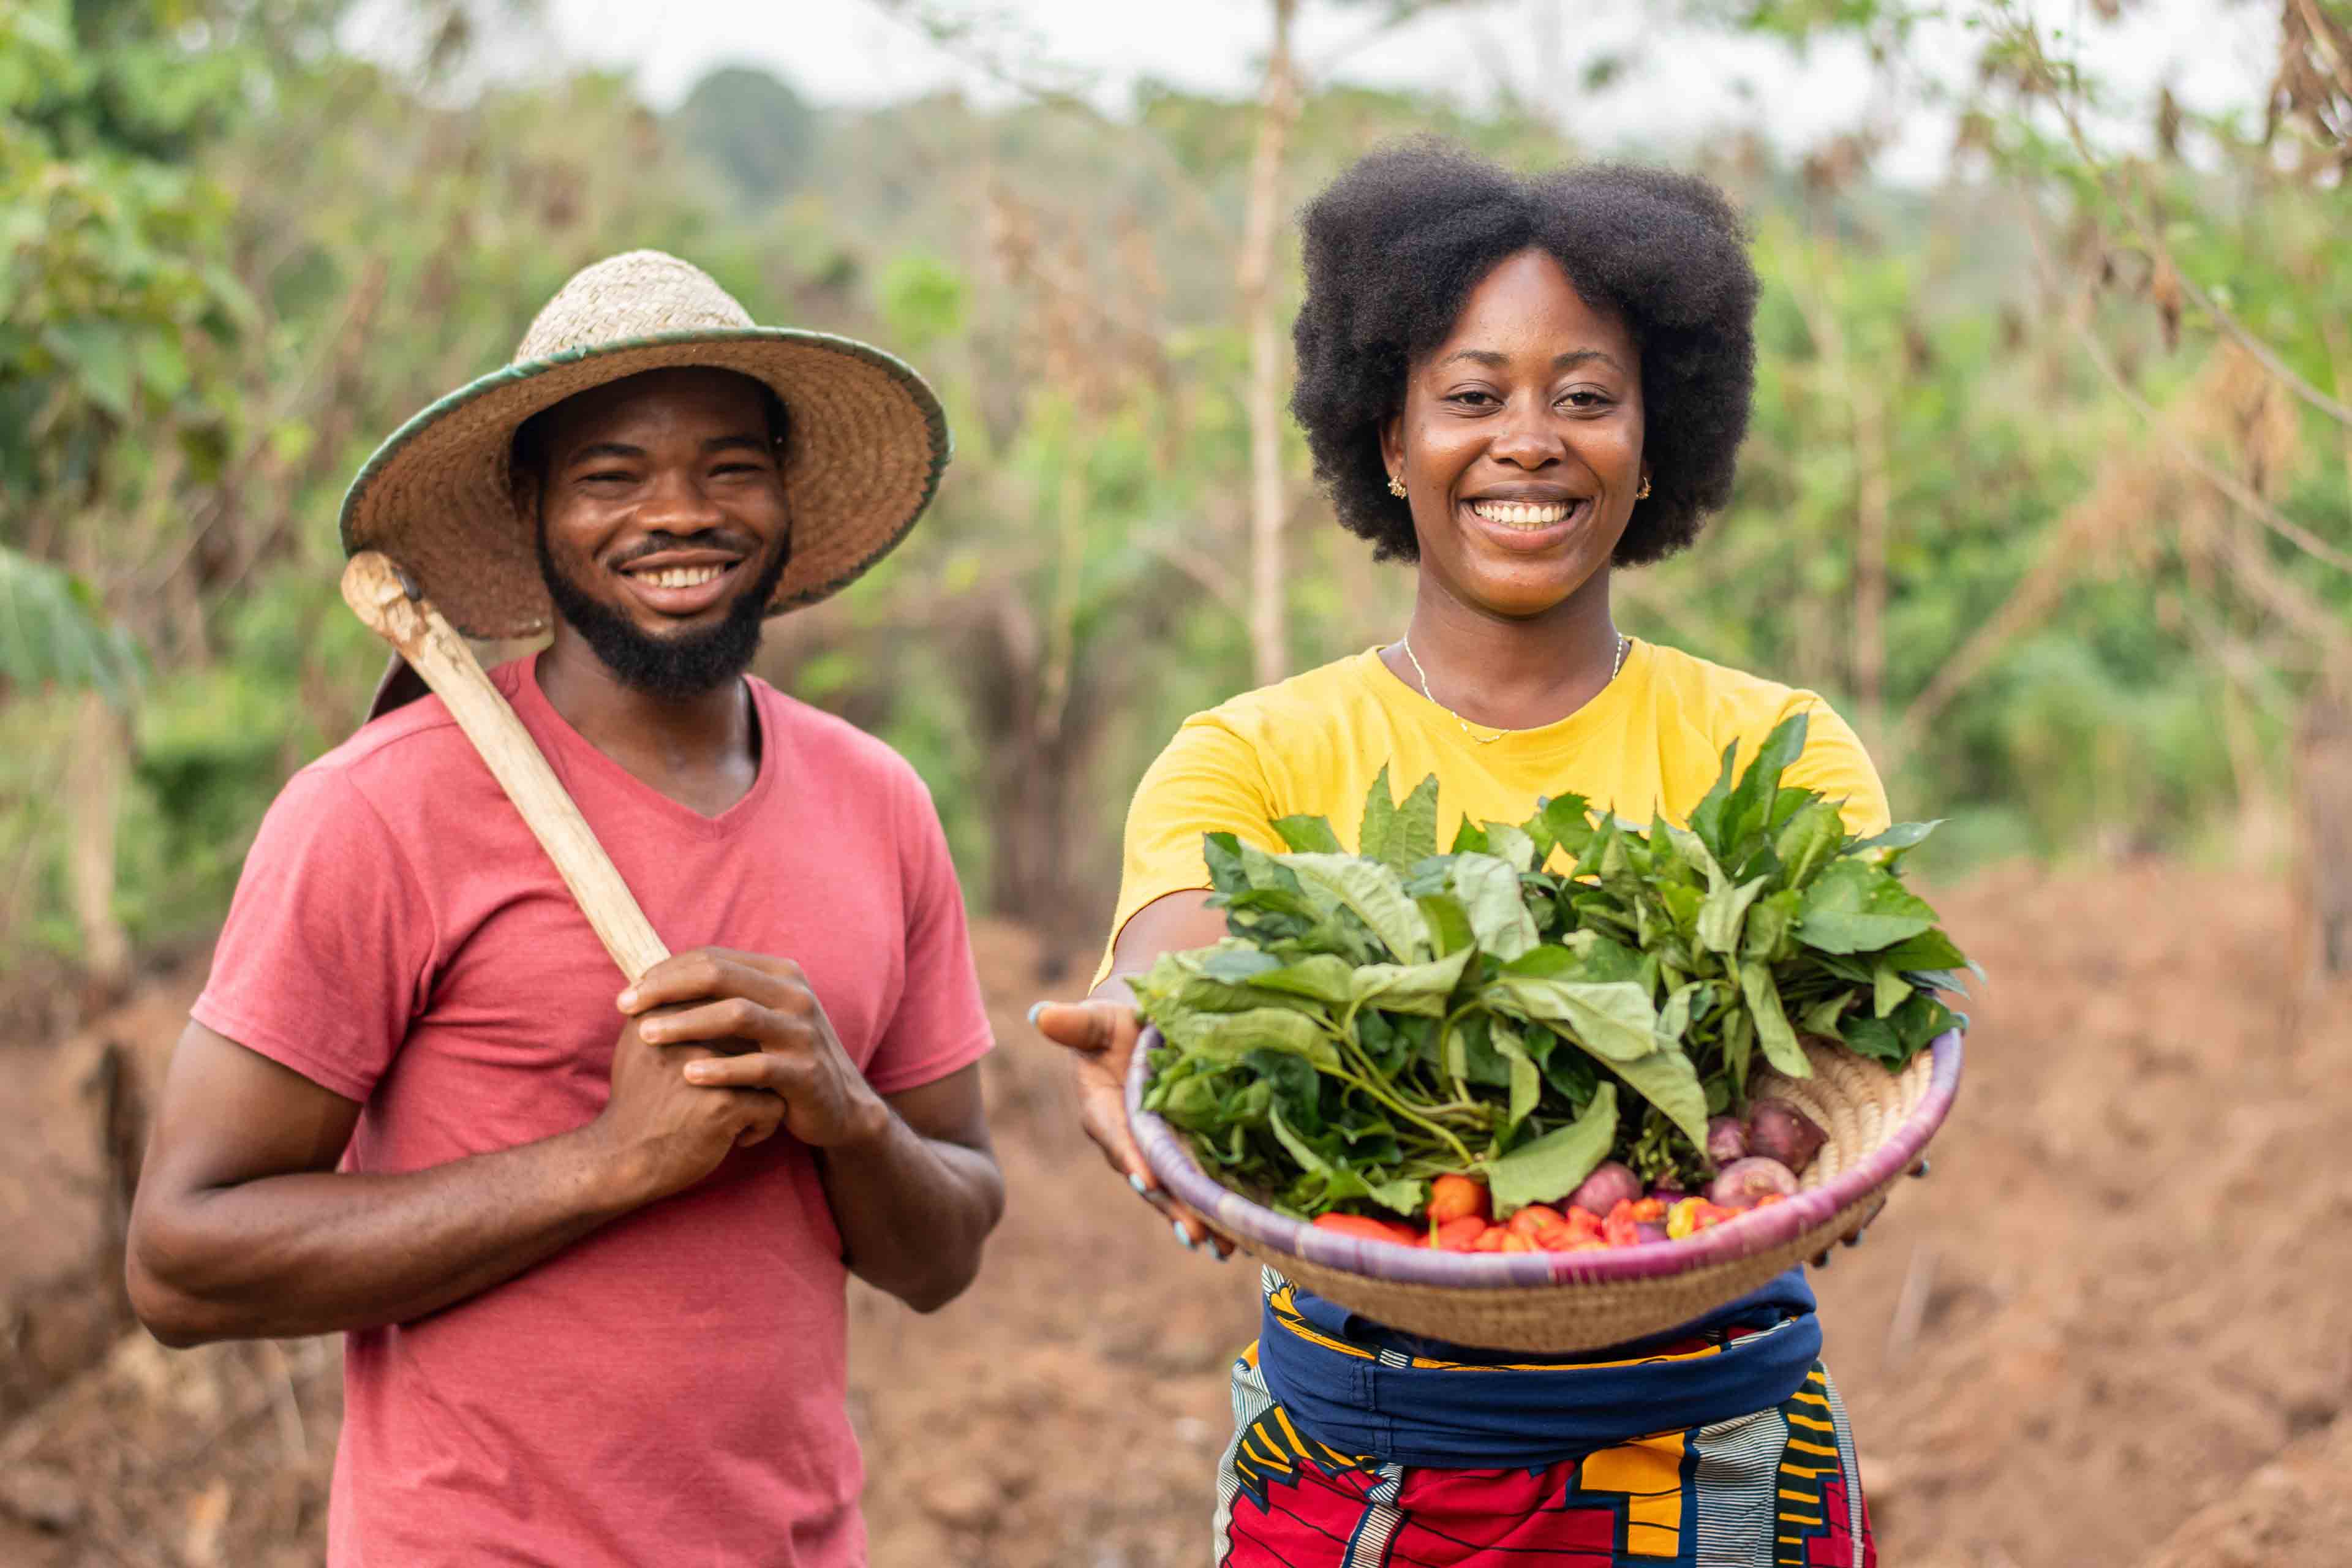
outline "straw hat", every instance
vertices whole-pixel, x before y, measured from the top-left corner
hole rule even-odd
[[[405,568],[458,631],[481,639],[525,637],[546,628],[552,612],[537,560],[531,522],[513,506],[509,458],[513,434],[525,419],[572,395],[638,373],[674,366],[723,367],[763,381],[780,396],[791,421],[782,478],[793,527],[793,554],[768,609],[771,614],[824,598],[853,581],[900,541],[929,501],[952,447],[938,399],[913,369],[881,350],[828,333],[756,326],[743,308],[699,268],[660,252],[641,249],[600,261],[574,276],[532,321],[510,364],[445,396],[405,423],[369,458],[343,500],[340,532],[347,553],[381,549]]]

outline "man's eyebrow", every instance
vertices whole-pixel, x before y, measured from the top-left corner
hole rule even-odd
[[[647,455],[644,449],[631,445],[614,441],[600,441],[587,444],[568,456],[565,466],[569,468],[594,458],[614,458],[625,460],[643,459]]]
[[[773,448],[772,439],[739,433],[714,437],[705,442],[703,450],[707,453],[740,449],[768,453]]]

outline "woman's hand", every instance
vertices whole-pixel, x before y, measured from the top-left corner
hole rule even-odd
[[[1047,1039],[1071,1051],[1081,1124],[1113,1169],[1125,1176],[1132,1188],[1170,1219],[1174,1236],[1190,1248],[1205,1247],[1221,1259],[1231,1254],[1232,1244],[1215,1234],[1198,1213],[1166,1192],[1143,1158],[1126,1112],[1125,1086],[1141,1029],[1141,1018],[1132,1005],[1103,996],[1073,1003],[1042,1002],[1031,1010],[1031,1021]]]

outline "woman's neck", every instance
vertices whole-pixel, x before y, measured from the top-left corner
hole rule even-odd
[[[1384,650],[1383,660],[1408,684],[1421,689],[1425,676],[1428,697],[1475,726],[1513,731],[1554,723],[1586,705],[1608,685],[1617,667],[1620,640],[1611,615],[1608,572],[1605,567],[1560,604],[1539,616],[1517,618],[1496,616],[1460,600],[1427,573],[1421,574],[1408,632],[1411,658],[1402,646]]]

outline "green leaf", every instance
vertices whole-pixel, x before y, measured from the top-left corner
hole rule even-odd
[[[1537,865],[1537,847],[1534,839],[1521,828],[1508,824],[1489,821],[1483,824],[1487,842],[1488,853],[1503,860],[1519,873],[1531,872]]]
[[[1327,819],[1318,816],[1294,815],[1276,819],[1270,825],[1293,852],[1336,855],[1344,852]]]
[[[1444,958],[1411,965],[1374,964],[1357,968],[1349,978],[1353,994],[1346,999],[1357,1007],[1374,1006],[1388,1012],[1439,1017],[1445,1016],[1447,1000],[1459,984],[1465,968],[1475,949],[1465,947]]]
[[[1422,896],[1415,900],[1423,914],[1433,952],[1442,956],[1474,946],[1476,939],[1467,910],[1461,900],[1451,893],[1434,893]]]
[[[1368,794],[1360,841],[1360,853],[1403,874],[1421,860],[1435,854],[1437,782],[1434,773],[1424,778],[1401,805],[1391,800],[1389,770],[1384,764]]]
[[[1816,872],[1836,852],[1844,837],[1843,824],[1834,804],[1817,797],[1796,813],[1780,829],[1773,845],[1780,864],[1783,887],[1801,890]]]
[[[1565,850],[1571,860],[1580,854],[1591,837],[1589,799],[1580,795],[1569,794],[1540,800],[1537,813],[1521,826],[1537,847],[1537,866],[1547,863],[1555,848]]]
[[[1723,751],[1717,779],[1693,810],[1690,816],[1690,827],[1718,858],[1728,852],[1730,847],[1725,837],[1725,815],[1728,807],[1732,789],[1738,744],[1736,741]]]
[[[1793,934],[1802,897],[1796,889],[1786,888],[1759,899],[1748,912],[1745,934],[1740,951],[1744,956],[1775,963],[1793,955],[1795,948]]]
[[[1279,858],[1279,863],[1297,876],[1310,896],[1350,910],[1399,961],[1416,962],[1427,957],[1429,948],[1426,928],[1415,904],[1404,895],[1398,875],[1385,866],[1342,854],[1295,853]]]
[[[130,420],[132,411],[133,361],[126,324],[97,316],[70,320],[50,327],[47,334],[51,345],[73,368],[81,395],[121,420]]]
[[[1738,1086],[1744,1093],[1755,1041],[1755,1026],[1752,1014],[1746,1007],[1734,1005],[1724,1018],[1722,1043],[1726,1074],[1732,1083]]]
[[[1887,1018],[1916,994],[1913,984],[1901,971],[1882,957],[1877,964],[1874,977],[1874,1011],[1877,1017]]]
[[[1495,1051],[1508,1062],[1509,1083],[1508,1125],[1515,1128],[1532,1113],[1541,1095],[1541,1072],[1522,1037],[1508,1024],[1497,1019],[1491,1023],[1488,1036]]]
[[[1916,847],[1931,835],[1942,824],[1943,818],[1925,822],[1896,824],[1877,836],[1857,842],[1846,852],[1851,855],[1858,855],[1869,850],[1905,851]]]
[[[1682,859],[1705,875],[1711,889],[1719,890],[1727,885],[1728,880],[1724,868],[1707,845],[1692,830],[1674,825],[1661,817],[1653,825],[1653,840],[1662,835]]]
[[[1936,929],[1895,944],[1878,954],[1880,961],[1902,970],[1936,972],[1958,969],[1969,963],[1944,931]]]
[[[1249,977],[1247,984],[1258,989],[1287,993],[1323,1003],[1335,1008],[1344,1006],[1352,999],[1353,976],[1350,965],[1343,959],[1332,954],[1314,954],[1285,966],[1278,966]]]
[[[1453,891],[1464,906],[1480,949],[1507,963],[1536,946],[1540,937],[1523,900],[1518,875],[1508,863],[1487,854],[1465,853],[1456,855],[1449,874]]]
[[[1842,990],[1814,1004],[1805,1011],[1798,1022],[1804,1034],[1834,1037],[1839,1036],[1840,1018],[1853,999],[1853,992]]]
[[[1930,905],[1908,892],[1889,871],[1858,859],[1842,858],[1828,866],[1805,891],[1798,934],[1801,942],[1822,952],[1842,954],[1874,952],[1907,940],[1935,927],[1937,916]]]
[[[1317,1066],[1337,1070],[1343,1065],[1329,1034],[1304,1013],[1287,1008],[1264,1007],[1235,1013],[1210,1014],[1179,1014],[1160,1025],[1163,1032],[1182,1052],[1219,1062],[1235,1062],[1249,1050],[1263,1049],[1302,1057]]]
[[[1711,988],[1706,982],[1693,981],[1675,987],[1660,1009],[1654,1036],[1660,1049],[1681,1050],[1699,994]]]
[[[1755,1021],[1758,1040],[1768,1061],[1786,1076],[1798,1079],[1811,1077],[1811,1068],[1787,1018],[1769,967],[1760,962],[1749,961],[1739,966],[1740,991]]]
[[[1408,1219],[1417,1218],[1427,1203],[1428,1184],[1423,1179],[1401,1177],[1380,1183],[1367,1183],[1364,1194],[1374,1202]]]
[[[1484,994],[1498,1010],[1539,1020],[1559,1027],[1586,1050],[1613,1064],[1632,1060],[1655,1051],[1657,1015],[1647,988],[1633,982],[1582,982],[1505,973],[1497,977]]]
[[[1664,1114],[1698,1147],[1706,1147],[1706,1096],[1694,1063],[1681,1051],[1658,1051],[1638,1060],[1607,1063],[1607,1068]]]
[[[1454,856],[1487,853],[1488,846],[1484,830],[1465,816],[1458,826],[1455,837],[1447,853]]]
[[[1696,940],[1706,949],[1728,958],[1736,958],[1740,950],[1744,921],[1750,907],[1770,879],[1759,876],[1738,886],[1721,885],[1706,896],[1698,911],[1696,928]]]
[[[1570,1194],[1607,1158],[1617,1132],[1617,1107],[1613,1085],[1601,1083],[1589,1105],[1573,1121],[1486,1163],[1486,1171],[1495,1215],[1501,1219],[1531,1203],[1550,1203]]]
[[[1782,721],[1769,734],[1731,795],[1724,813],[1723,830],[1726,843],[1717,854],[1727,862],[1748,834],[1766,830],[1778,800],[1781,776],[1802,754],[1809,726],[1808,715],[1801,710]]]

